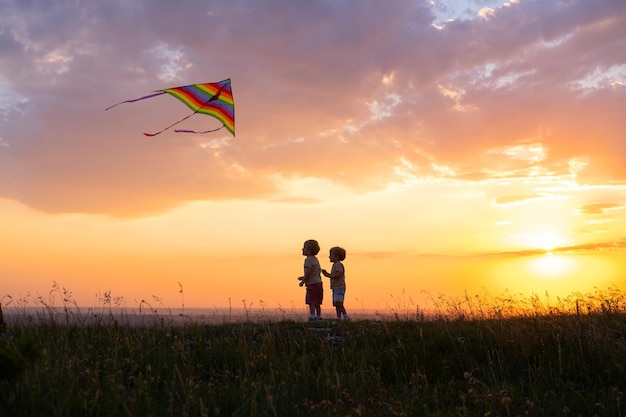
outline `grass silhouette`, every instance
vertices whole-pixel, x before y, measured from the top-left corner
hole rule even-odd
[[[67,296],[60,310],[49,304],[42,310],[19,310],[0,337],[0,351],[25,358],[20,371],[0,379],[0,415],[93,416],[351,416],[623,416],[626,412],[623,401],[626,348],[626,296],[615,288],[590,294],[575,294],[565,299],[474,296],[433,299],[428,310],[399,299],[382,319],[306,323],[292,320],[267,320],[252,314],[237,322],[210,324],[153,313],[150,305],[150,319],[129,324],[116,315],[75,313]]]

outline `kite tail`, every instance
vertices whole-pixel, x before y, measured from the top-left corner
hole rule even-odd
[[[163,92],[157,92],[140,98],[123,101],[113,105],[105,109],[105,111],[117,106],[121,104],[127,103],[131,103],[145,99],[151,98],[159,95],[166,94]]]
[[[175,132],[180,133],[187,133],[200,134],[204,134],[214,132],[226,127],[223,124],[221,127],[214,129],[200,132],[191,130],[180,129],[176,129]]]

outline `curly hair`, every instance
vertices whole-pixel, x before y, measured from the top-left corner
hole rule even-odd
[[[337,257],[338,259],[342,261],[345,260],[346,256],[346,250],[340,247],[336,246],[337,247],[332,247],[330,250],[330,254]]]
[[[312,255],[316,255],[320,252],[320,247],[317,241],[315,240],[308,240],[304,242],[304,247],[307,248]]]

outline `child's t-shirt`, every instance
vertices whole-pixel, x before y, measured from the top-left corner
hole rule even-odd
[[[314,256],[310,255],[305,258],[304,265],[305,268],[310,268],[311,272],[308,279],[305,281],[305,285],[309,285],[323,282],[322,281],[321,276],[321,268],[318,259]]]
[[[343,263],[339,261],[333,263],[331,270],[331,275],[335,275],[338,271],[340,274],[340,278],[331,278],[330,287],[332,289],[339,288],[344,289],[346,288],[345,275],[345,271]]]

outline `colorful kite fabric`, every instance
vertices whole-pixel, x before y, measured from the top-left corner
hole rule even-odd
[[[200,132],[190,130],[176,129],[174,132],[203,134],[216,131],[222,128],[226,128],[235,137],[234,114],[234,104],[230,79],[226,79],[215,83],[196,84],[159,90],[150,95],[135,99],[123,101],[107,108],[108,110],[120,104],[126,103],[130,103],[154,97],[167,93],[178,99],[187,105],[194,112],[189,115],[158,132],[154,133],[143,133],[147,136],[155,136],[165,131],[187,119],[197,113],[201,113],[214,117],[222,123],[222,126],[216,129]]]

